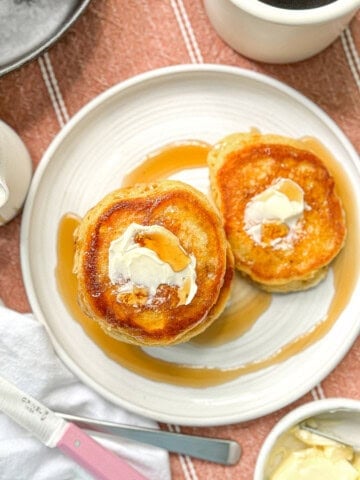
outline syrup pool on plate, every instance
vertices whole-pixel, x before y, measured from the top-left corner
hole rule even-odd
[[[282,346],[280,350],[265,358],[230,368],[204,367],[179,364],[151,356],[140,347],[124,343],[106,335],[98,324],[83,313],[77,303],[77,290],[76,277],[72,272],[75,247],[72,234],[81,220],[78,216],[68,213],[61,219],[58,230],[56,279],[59,291],[72,317],[81,325],[88,336],[112,359],[124,367],[151,380],[185,386],[203,388],[228,382],[242,375],[257,371],[283,361],[295,355],[322,338],[330,330],[345,307],[352,293],[358,273],[353,260],[358,255],[356,237],[357,228],[349,229],[345,247],[332,264],[335,291],[326,316],[317,323],[308,331]],[[270,307],[272,295],[256,288],[240,276],[236,274],[230,301],[222,315],[204,332],[190,341],[198,348],[214,347],[231,342],[248,331],[265,311]],[[194,141],[168,145],[149,156],[123,179],[121,186],[128,186],[138,182],[150,182],[165,178],[186,169],[206,167],[206,158],[211,146],[203,142]],[[319,142],[312,138],[304,138],[304,144],[316,152],[335,178],[338,192],[343,202],[347,218],[347,224],[355,227],[358,222],[357,215],[353,208],[352,191],[345,174]]]

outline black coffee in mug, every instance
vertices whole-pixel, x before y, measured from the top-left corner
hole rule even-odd
[[[334,2],[337,0],[260,0],[261,2],[275,7],[292,10],[293,9],[311,9],[320,7]]]

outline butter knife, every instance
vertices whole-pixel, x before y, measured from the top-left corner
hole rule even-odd
[[[159,430],[143,427],[131,426],[105,421],[62,413],[56,412],[62,418],[75,424],[83,429],[88,430],[90,434],[113,435],[151,445],[159,447],[171,452],[184,454],[204,460],[225,465],[233,465],[237,463],[241,455],[241,447],[236,441],[225,439],[219,439],[199,436]]]
[[[94,477],[100,480],[146,480],[146,478],[130,466],[118,456],[98,443],[73,423],[69,422],[55,414],[55,413],[32,397],[19,389],[12,383],[0,376],[0,410],[10,417],[24,428],[29,431],[44,444],[51,448],[57,447],[84,468],[91,472]]]
[[[334,441],[351,446],[356,452],[360,452],[360,411],[358,410],[343,408],[338,408],[325,413],[319,414],[300,423],[300,428]]]

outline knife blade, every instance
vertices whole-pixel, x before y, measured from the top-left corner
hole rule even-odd
[[[105,448],[94,440],[75,424],[60,417],[51,410],[28,394],[22,391],[12,383],[0,376],[0,411],[2,411],[27,430],[48,447],[52,448],[56,447],[74,460],[93,475],[100,480],[146,480],[146,478],[130,466],[113,452]]]
[[[225,465],[233,465],[237,463],[241,455],[241,446],[234,440],[211,438],[200,436],[171,432],[143,427],[131,426],[108,421],[100,420],[56,412],[61,417],[76,424],[93,435],[113,435],[166,449],[167,451],[184,454],[204,460]]]
[[[304,420],[300,424],[300,428],[337,442],[351,446],[356,452],[360,452],[360,412],[356,410],[352,410],[345,408],[338,408],[315,416]]]

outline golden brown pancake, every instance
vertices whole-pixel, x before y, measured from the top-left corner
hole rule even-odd
[[[209,153],[208,160],[212,195],[222,215],[226,234],[235,257],[235,267],[245,276],[249,278],[265,290],[279,292],[303,290],[316,285],[326,274],[330,263],[337,255],[344,245],[346,234],[345,216],[341,201],[335,190],[334,180],[318,156],[300,141],[276,135],[263,135],[253,131],[249,133],[233,134],[220,141]],[[287,185],[287,196],[292,199],[293,182],[303,191],[304,211],[292,220],[291,228],[285,221],[277,219],[253,222],[253,231],[249,225],[248,214],[256,199],[265,198],[268,192],[282,182]],[[255,228],[258,234],[252,234]]]
[[[223,284],[222,284],[218,298],[216,302],[210,310],[207,315],[204,321],[195,326],[194,329],[190,330],[182,337],[181,342],[184,342],[189,340],[193,337],[205,331],[216,319],[220,317],[226,306],[230,297],[232,289],[234,274],[234,257],[231,249],[229,244],[227,244],[226,267]]]
[[[74,268],[77,277],[79,303],[84,312],[100,324],[106,333],[117,339],[139,345],[169,345],[185,341],[202,331],[219,316],[229,295],[233,269],[232,253],[227,253],[228,243],[218,214],[205,195],[188,185],[177,181],[164,180],[151,184],[141,184],[117,190],[107,195],[85,215],[75,233],[76,245]],[[181,298],[178,285],[160,284],[153,295],[140,285],[131,285],[131,279],[120,279],[119,284],[111,281],[109,275],[109,247],[133,225],[163,227],[176,236],[185,257],[195,259],[196,284],[197,290],[191,301],[186,304]],[[168,239],[139,234],[132,239],[140,245],[155,251],[162,261],[171,263],[179,252],[168,243]],[[130,282],[132,290],[128,292],[122,290],[125,281]]]

